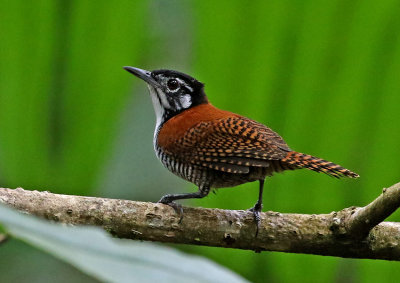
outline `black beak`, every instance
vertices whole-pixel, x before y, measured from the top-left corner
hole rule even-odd
[[[151,72],[146,70],[143,70],[138,68],[127,66],[123,67],[123,68],[137,77],[143,80],[150,85],[154,87],[161,88],[161,85],[151,76]]]

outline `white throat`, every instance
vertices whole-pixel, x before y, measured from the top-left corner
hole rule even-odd
[[[148,87],[152,101],[152,102],[156,117],[156,123],[153,140],[154,145],[156,146],[157,136],[162,124],[165,122],[165,112],[169,110],[176,109],[174,110],[180,111],[186,109],[190,107],[192,103],[191,96],[188,94],[180,95],[179,98],[173,101],[174,105],[172,107],[165,94],[162,90],[154,87],[148,84]]]
[[[156,117],[156,128],[157,128],[161,125],[163,117],[165,111],[163,106],[161,105],[160,100],[158,96],[157,89],[149,85],[148,86],[148,87],[152,101],[152,102]]]
[[[164,115],[165,111],[161,101],[161,98],[159,97],[159,93],[157,89],[150,85],[148,85],[148,87],[152,101],[152,102],[156,117],[156,124],[154,132],[153,141],[154,148],[156,148],[157,138],[157,136],[164,119]],[[165,98],[164,96],[164,100],[166,100]]]

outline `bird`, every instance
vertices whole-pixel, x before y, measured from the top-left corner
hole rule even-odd
[[[251,208],[257,226],[256,235],[259,229],[262,206],[264,182],[266,178],[283,171],[305,168],[317,172],[321,172],[336,178],[344,177],[357,178],[359,175],[341,166],[326,160],[306,154],[291,150],[281,136],[266,126],[253,120],[237,114],[217,108],[210,103],[204,90],[204,84],[191,76],[178,71],[163,69],[149,71],[125,65],[124,69],[147,83],[156,117],[156,123],[153,140],[153,144],[156,155],[163,165],[170,171],[183,179],[195,184],[198,188],[197,192],[164,195],[158,202],[172,206],[176,209],[181,206],[174,202],[178,200],[206,197],[211,190],[227,187],[232,187],[249,182],[258,181],[259,186],[257,203]]]

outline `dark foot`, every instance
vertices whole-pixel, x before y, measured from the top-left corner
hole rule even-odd
[[[166,195],[162,197],[158,202],[159,203],[165,204],[171,206],[179,216],[179,222],[178,220],[179,225],[182,221],[183,217],[183,209],[182,205],[174,202],[170,199],[169,195]]]
[[[256,203],[254,207],[250,208],[249,211],[253,212],[255,223],[256,221],[256,233],[255,237],[257,237],[259,232],[260,222],[261,218],[260,217],[260,213],[262,210],[262,205],[260,203]]]

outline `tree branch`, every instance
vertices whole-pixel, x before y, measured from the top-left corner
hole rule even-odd
[[[248,211],[239,211],[185,207],[183,220],[179,224],[179,217],[172,208],[166,205],[145,202],[54,194],[47,192],[29,191],[21,189],[0,189],[0,202],[25,212],[61,223],[93,225],[102,227],[117,237],[141,240],[235,248],[259,251],[275,251],[324,255],[344,257],[395,260],[400,260],[400,223],[381,222],[400,206],[400,183],[384,190],[380,196],[367,206],[360,208],[352,207],[328,214],[313,215],[301,214],[283,214],[276,212],[262,213],[259,234],[255,237],[256,228],[252,213]]]
[[[397,183],[388,189],[384,188],[382,194],[372,202],[366,206],[361,208],[354,209],[350,217],[347,221],[347,229],[349,234],[354,236],[357,238],[363,238],[367,236],[371,229],[372,229],[381,222],[392,214],[400,205],[400,183]]]

